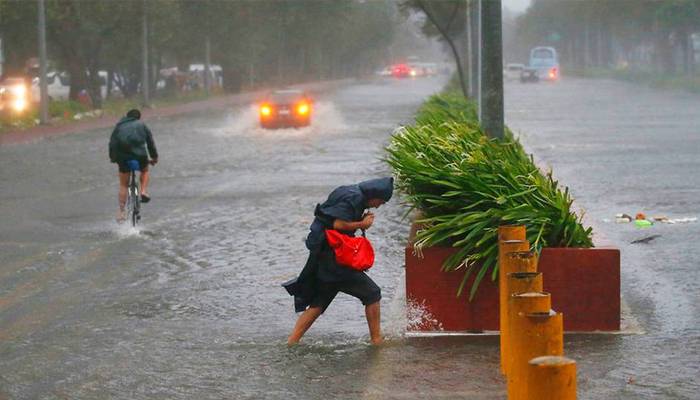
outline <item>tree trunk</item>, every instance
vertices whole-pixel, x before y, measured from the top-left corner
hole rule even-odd
[[[78,101],[78,96],[81,90],[85,89],[87,86],[87,78],[84,65],[78,57],[72,58],[67,58],[68,62],[68,70],[70,77],[70,84],[69,99],[74,101]]]

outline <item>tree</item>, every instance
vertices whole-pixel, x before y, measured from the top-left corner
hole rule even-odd
[[[456,64],[460,86],[464,96],[468,98],[469,94],[468,85],[466,79],[466,60],[464,60],[458,48],[457,41],[460,36],[464,35],[466,27],[467,0],[407,0],[402,3],[403,12],[418,11],[424,14],[427,19],[423,25],[423,32],[430,37],[440,37],[449,47],[453,55]]]

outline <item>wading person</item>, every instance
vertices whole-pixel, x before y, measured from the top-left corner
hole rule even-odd
[[[141,116],[140,111],[132,108],[116,125],[111,135],[109,146],[109,152],[110,162],[118,164],[119,178],[119,189],[118,200],[119,208],[117,216],[117,222],[122,222],[126,219],[125,208],[130,172],[127,162],[129,160],[137,160],[140,167],[140,180],[141,202],[146,204],[151,200],[148,193],[149,173],[148,167],[149,163],[155,165],[158,160],[158,154],[150,129],[140,120]]]
[[[340,291],[359,299],[365,307],[365,311],[372,344],[380,344],[382,340],[380,325],[380,308],[381,290],[366,273],[337,263],[334,251],[327,242],[325,232],[329,228],[352,237],[357,230],[368,230],[374,222],[374,214],[364,211],[370,208],[376,208],[389,201],[393,192],[393,178],[379,178],[362,182],[358,184],[339,187],[332,191],[327,200],[322,204],[317,205],[314,214],[315,218],[310,227],[310,232],[306,240],[306,246],[309,250],[309,256],[303,270],[297,278],[284,284],[289,294],[294,296],[295,312],[302,312],[288,339],[288,344],[296,344],[319,316],[323,313]]]

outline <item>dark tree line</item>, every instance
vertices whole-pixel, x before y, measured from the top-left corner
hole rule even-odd
[[[130,0],[110,1],[46,0],[48,53],[52,69],[70,73],[71,96],[74,100],[81,89],[89,90],[93,98],[99,99],[100,85],[99,71],[107,71],[126,97],[135,95],[140,87],[142,63],[141,50],[142,24],[144,13],[148,22],[148,44],[152,88],[160,68],[176,66],[185,71],[190,63],[204,63],[205,40],[211,41],[211,63],[221,65],[225,90],[236,91],[243,84],[254,86],[268,84],[355,76],[371,71],[384,61],[398,18],[394,3],[388,0],[361,1],[357,0],[330,1],[326,0],[285,1],[263,0],[248,1],[194,0]],[[0,0],[0,37],[4,41],[5,73],[20,73],[25,69],[27,60],[37,55],[37,1]]]
[[[695,70],[695,52],[693,46],[693,34],[700,32],[700,0],[595,0],[579,1],[557,0],[533,0],[531,7],[518,20],[518,33],[525,49],[535,45],[554,45],[561,54],[563,63],[577,68],[627,66],[655,70],[660,72],[693,74]]]

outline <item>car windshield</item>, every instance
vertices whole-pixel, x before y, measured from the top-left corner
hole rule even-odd
[[[298,90],[283,90],[277,91],[272,93],[269,97],[271,101],[279,103],[286,102],[291,102],[299,100],[303,98],[304,96],[303,92]]]
[[[543,59],[553,59],[554,55],[552,51],[548,49],[538,49],[533,52],[532,58]]]

